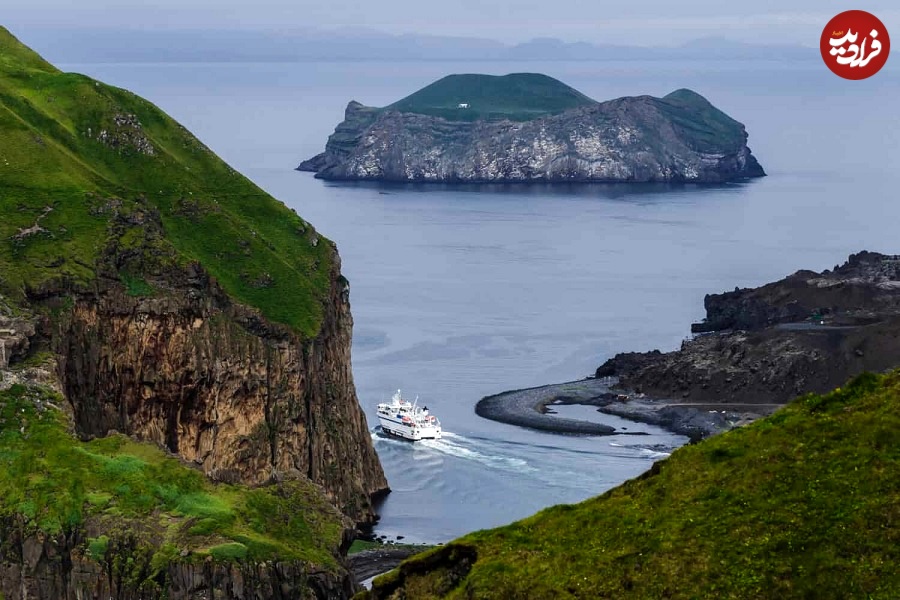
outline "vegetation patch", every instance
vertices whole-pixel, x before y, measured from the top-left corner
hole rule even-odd
[[[203,474],[154,446],[133,441],[121,434],[81,443],[70,434],[70,419],[52,405],[63,405],[62,399],[43,389],[17,385],[0,392],[0,519],[25,516],[28,530],[51,535],[86,527],[104,532],[86,540],[84,553],[99,563],[112,548],[126,543],[144,548],[159,566],[171,560],[200,560],[208,556],[220,561],[298,560],[337,570],[336,559],[345,525],[342,516],[309,481],[293,481],[255,488],[211,483]]]
[[[0,215],[0,293],[20,301],[27,291],[57,280],[85,286],[95,280],[99,269],[112,266],[106,248],[135,249],[128,224],[140,231],[151,217],[158,221],[162,238],[130,255],[137,265],[176,266],[198,261],[236,301],[258,308],[267,317],[311,338],[318,332],[331,285],[333,243],[321,238],[303,219],[224,163],[185,129],[152,104],[128,92],[81,75],[59,72],[0,26]],[[153,294],[146,271],[135,271],[121,277],[128,293],[135,297]],[[150,255],[163,249],[172,255],[161,264]]]
[[[684,135],[686,141],[695,151],[713,153],[731,153],[740,149],[746,141],[746,134],[742,125],[714,106],[702,96],[690,90],[680,88],[662,98],[660,105],[663,112]]]
[[[523,121],[563,112],[569,109],[597,104],[597,102],[565,84],[549,76],[533,73],[516,73],[503,76],[472,74],[449,75],[385,108],[391,110],[436,116],[455,121],[498,120],[507,119],[517,121]]]
[[[768,418],[680,449],[645,474],[594,499],[575,505],[556,506],[503,528],[473,533],[447,546],[476,552],[477,558],[464,577],[449,550],[414,556],[385,578],[376,579],[372,597],[394,597],[400,588],[418,598],[747,598],[888,599],[900,596],[900,465],[900,373],[880,376],[865,374],[829,394],[803,396]]]
[[[127,294],[134,297],[139,297],[152,296],[154,292],[154,288],[142,277],[130,274],[122,274],[121,277],[126,289]]]

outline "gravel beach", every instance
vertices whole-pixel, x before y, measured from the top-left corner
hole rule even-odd
[[[596,406],[599,411],[643,423],[653,424],[696,440],[742,425],[769,414],[782,405],[775,404],[691,403],[660,399],[639,398],[611,388],[617,381],[613,378],[590,378],[582,380],[511,391],[483,398],[476,406],[476,413],[481,417],[515,425],[564,434],[605,435],[624,433],[602,424],[559,417],[547,411],[548,406],[574,404]]]

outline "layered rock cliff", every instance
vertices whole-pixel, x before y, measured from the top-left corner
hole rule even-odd
[[[62,389],[73,408],[77,430],[84,437],[101,436],[112,430],[158,444],[196,464],[214,480],[257,484],[284,477],[304,477],[322,486],[334,503],[351,517],[364,522],[374,518],[370,497],[388,488],[357,400],[350,369],[351,318],[346,280],[339,276],[339,262],[335,253],[331,288],[320,333],[314,339],[303,339],[288,328],[263,319],[255,310],[232,302],[198,265],[167,271],[165,280],[152,280],[157,287],[167,286],[166,296],[135,297],[128,295],[123,285],[98,283],[92,290],[41,290],[40,303],[50,307],[65,299],[73,304],[52,323],[51,344],[59,358]]]
[[[3,465],[0,482],[0,598],[63,600],[114,598],[127,600],[220,598],[224,600],[248,600],[262,598],[349,598],[357,589],[340,555],[352,541],[352,522],[324,499],[320,487],[300,478],[255,487],[212,484],[196,470],[150,444],[139,444],[119,434],[90,442],[80,442],[71,435],[71,413],[62,397],[45,386],[52,357],[30,366],[15,365],[0,372],[0,449]]]
[[[529,100],[527,89],[510,99],[508,111],[486,112],[473,120],[469,116],[477,104],[461,103],[451,110],[428,93],[429,103],[401,101],[385,108],[372,108],[353,101],[347,106],[345,117],[327,141],[325,152],[301,163],[298,170],[313,171],[321,179],[456,182],[721,182],[765,175],[763,170],[748,148],[745,128],[690,90],[679,90],[661,98],[646,96],[622,98],[601,103],[588,101],[560,110],[517,112],[518,104]],[[539,100],[554,96],[545,91]]]

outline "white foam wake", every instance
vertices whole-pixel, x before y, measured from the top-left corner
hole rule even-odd
[[[376,428],[371,431],[373,442],[377,445],[389,444],[393,448],[409,447],[414,453],[413,459],[417,461],[427,461],[427,457],[421,455],[420,451],[424,450],[433,455],[444,455],[464,460],[473,461],[486,466],[520,473],[536,471],[526,460],[498,452],[491,451],[490,444],[479,440],[471,440],[463,436],[446,431],[442,432],[442,439],[436,440],[423,440],[416,442],[410,442],[389,437],[382,433]]]
[[[519,472],[528,472],[536,470],[525,460],[517,457],[491,452],[489,448],[471,441],[464,437],[444,431],[442,440],[423,440],[422,445],[441,453],[463,459],[477,462],[486,466]]]

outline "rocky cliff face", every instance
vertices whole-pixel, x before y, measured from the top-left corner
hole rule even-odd
[[[693,332],[719,331],[729,329],[755,330],[778,324],[802,321],[815,315],[845,324],[860,324],[888,314],[900,315],[900,257],[864,251],[850,256],[846,263],[820,273],[802,270],[779,281],[756,288],[735,290],[721,294],[707,295],[704,300],[707,315],[703,322],[692,325]]]
[[[335,277],[334,302],[319,338],[305,342],[228,299],[200,268],[192,266],[180,273],[168,272],[171,296],[139,299],[126,294],[119,283],[111,279],[91,290],[46,287],[32,292],[33,311],[9,306],[0,295],[0,348],[6,352],[0,370],[0,394],[22,387],[35,391],[36,413],[63,411],[81,437],[105,436],[116,430],[165,447],[217,481],[265,486],[272,494],[295,506],[301,517],[336,529],[339,543],[316,539],[334,555],[324,564],[290,555],[281,560],[225,560],[196,550],[222,542],[219,531],[197,539],[198,518],[164,512],[144,518],[86,507],[87,518],[76,519],[48,533],[36,498],[37,516],[17,512],[0,514],[0,597],[10,600],[155,599],[163,594],[171,600],[334,599],[351,597],[358,589],[342,558],[354,536],[353,518],[364,523],[374,517],[370,499],[387,486],[354,393],[349,370],[350,315],[345,280]],[[4,414],[0,419],[0,439],[16,433],[40,446],[41,432],[31,433],[28,423],[35,419],[22,408],[21,429]],[[68,402],[46,401],[40,389],[64,395]],[[93,555],[92,543],[104,538],[104,556]],[[307,505],[309,496],[329,498],[333,504]],[[56,460],[50,448],[40,448],[41,461]],[[4,486],[0,490],[16,499],[24,492]],[[18,450],[1,444],[8,461]],[[9,411],[7,398],[0,396],[0,408]],[[21,464],[4,465],[21,473]],[[311,492],[307,478],[320,486]],[[40,473],[34,464],[26,472]]]
[[[340,275],[336,251],[331,289],[320,334],[305,341],[284,326],[270,323],[255,310],[233,303],[197,264],[166,273],[164,282],[154,282],[167,293],[144,297],[130,296],[119,282],[100,279],[92,291],[45,288],[34,292],[34,301],[51,308],[71,303],[54,321],[48,333],[59,359],[62,388],[73,409],[77,431],[82,437],[102,436],[113,430],[159,444],[197,465],[215,480],[255,484],[286,477],[305,477],[321,485],[337,506],[360,523],[374,520],[371,497],[387,490],[387,483],[373,447],[364,415],[357,401],[350,368],[351,319],[347,283]]]
[[[695,331],[711,332],[685,342],[676,352],[621,353],[597,368],[596,377],[617,376],[621,386],[657,398],[706,403],[784,403],[803,393],[829,391],[863,371],[884,371],[900,364],[900,256],[863,252],[850,256],[846,263],[826,272],[800,271],[779,281],[757,288],[706,296],[707,319],[693,327]]]
[[[0,597],[11,599],[64,600],[157,600],[163,588],[168,600],[251,600],[266,599],[281,600],[350,598],[357,588],[348,572],[314,568],[302,561],[225,563],[212,560],[173,560],[161,571],[153,562],[153,549],[122,532],[120,537],[109,544],[108,559],[94,560],[85,549],[88,541],[85,529],[79,528],[51,536],[36,532],[22,518],[0,518]],[[148,584],[146,577],[153,572],[156,585]]]
[[[314,171],[322,179],[465,182],[589,181],[602,182],[719,182],[764,175],[764,171],[746,145],[747,136],[744,126],[713,107],[704,98],[687,90],[680,90],[660,99],[647,96],[621,98],[525,121],[497,120],[455,121],[431,115],[372,108],[351,101],[344,118],[328,141],[325,152],[299,165],[298,170]]]

